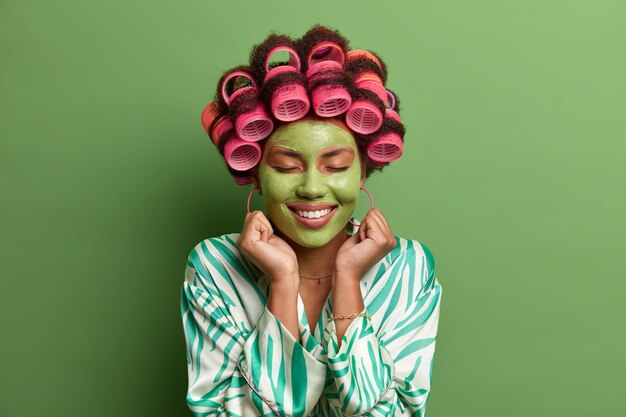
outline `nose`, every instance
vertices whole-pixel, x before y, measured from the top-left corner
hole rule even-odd
[[[296,190],[296,193],[299,197],[313,200],[319,198],[323,197],[327,194],[328,190],[325,180],[325,175],[318,171],[316,167],[310,167],[302,176],[302,181]]]

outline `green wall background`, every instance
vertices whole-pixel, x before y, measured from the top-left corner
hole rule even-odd
[[[298,37],[315,22],[338,28],[358,47],[377,51],[389,64],[389,86],[398,92],[408,132],[404,157],[369,180],[369,187],[397,235],[421,240],[434,251],[444,292],[429,417],[464,416],[626,416],[623,398],[626,342],[624,335],[626,164],[626,3],[621,0],[504,0],[387,2],[359,1],[170,2],[156,1],[4,1],[0,2],[0,110],[1,258],[0,415],[4,417],[51,416],[185,416],[186,369],[178,303],[186,256],[195,244],[206,237],[240,230],[248,189],[235,186],[198,121],[201,109],[210,101],[221,71],[246,61],[250,48],[272,30]],[[366,213],[365,197],[358,213]]]

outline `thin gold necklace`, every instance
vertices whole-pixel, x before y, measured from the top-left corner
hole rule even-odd
[[[330,274],[325,276],[319,277],[308,277],[300,275],[301,280],[302,278],[306,279],[313,280],[317,279],[318,280],[318,284],[321,285],[321,279],[329,278],[332,277],[332,273]]]

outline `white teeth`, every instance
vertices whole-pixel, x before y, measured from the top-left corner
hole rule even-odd
[[[313,211],[306,211],[296,210],[297,214],[301,216],[301,217],[310,218],[318,218],[323,217],[329,214],[332,210],[333,209],[323,209],[325,210]]]

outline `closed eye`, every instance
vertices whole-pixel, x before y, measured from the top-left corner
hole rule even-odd
[[[274,167],[275,170],[282,173],[292,172],[298,169],[299,168],[293,167],[288,168],[284,167]]]
[[[346,166],[342,167],[327,167],[328,170],[332,172],[341,172],[346,170],[350,168],[350,166]]]

